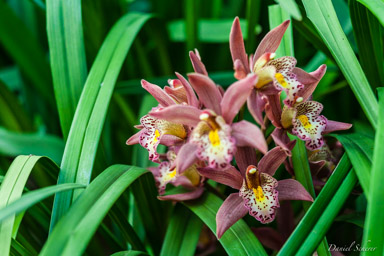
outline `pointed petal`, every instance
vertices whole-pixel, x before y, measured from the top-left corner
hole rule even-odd
[[[194,107],[185,105],[174,105],[159,110],[150,112],[149,115],[156,118],[168,121],[173,123],[177,123],[193,127],[197,125],[198,122],[200,122],[200,118],[199,117],[202,111]]]
[[[309,73],[308,73],[303,70],[299,68],[294,68],[293,73],[295,73],[297,77],[297,78],[301,83],[305,85],[303,89],[298,92],[298,97],[302,97],[304,101],[308,100],[316,88],[321,79],[324,75],[326,71],[326,67],[327,68],[325,64],[322,64],[316,71]]]
[[[142,131],[140,131],[130,137],[126,142],[127,145],[131,145],[138,144],[139,142],[140,132]]]
[[[298,181],[291,179],[287,179],[279,181],[278,180],[278,185],[276,189],[279,191],[279,199],[280,201],[285,200],[300,200],[309,201],[313,202],[313,198],[311,196],[306,190]]]
[[[234,68],[235,72],[234,73],[234,77],[239,80],[243,79],[244,78],[248,75],[247,71],[242,62],[238,59],[237,58],[234,62]]]
[[[189,54],[191,62],[195,72],[204,75],[208,76],[207,70],[206,70],[205,66],[197,55],[192,51],[190,51]]]
[[[176,72],[177,73],[175,73],[178,78],[184,87],[184,88],[186,91],[187,96],[188,104],[195,107],[199,107],[199,102],[191,86],[187,80],[180,74]]]
[[[265,106],[265,102],[262,98],[262,95],[256,90],[252,90],[251,94],[250,95],[247,100],[247,106],[249,111],[257,123],[263,128],[265,128],[262,112],[264,111]]]
[[[159,103],[160,104],[165,107],[167,106],[174,105],[175,103],[173,99],[168,95],[158,86],[154,84],[148,82],[144,80],[141,80],[142,87],[150,93]]]
[[[196,156],[198,146],[196,144],[190,143],[186,143],[181,147],[176,159],[176,169],[179,174],[181,174],[191,166],[198,160],[197,155]]]
[[[285,32],[289,25],[290,21],[288,20],[287,20],[266,34],[266,35],[262,40],[256,50],[254,55],[254,59],[253,63],[262,55],[265,53],[270,52],[272,53],[277,52],[276,51],[279,46],[283,36]]]
[[[191,73],[193,74],[188,74],[189,80],[193,88],[197,94],[200,100],[206,108],[213,110],[216,114],[221,115],[220,103],[222,99],[222,97],[218,88],[217,88],[215,83],[207,76],[195,73]]]
[[[246,101],[252,90],[257,81],[257,75],[251,75],[247,77],[232,84],[226,91],[220,104],[222,112],[223,117],[228,124],[232,124],[232,121]]]
[[[283,163],[287,156],[286,151],[281,147],[276,147],[266,153],[259,162],[258,165],[260,172],[266,173],[270,175],[271,176],[273,176],[279,166]]]
[[[291,152],[290,151],[292,150],[296,143],[296,140],[291,141],[287,135],[286,131],[284,129],[276,128],[275,129],[271,135],[276,145],[281,147],[286,151],[287,155],[287,156],[291,156]]]
[[[324,131],[323,130],[323,134],[331,133],[332,132],[342,130],[347,130],[351,128],[352,126],[352,124],[340,122],[335,121],[331,120],[328,120],[327,125]]]
[[[265,111],[268,118],[276,128],[280,128],[282,127],[281,122],[282,111],[280,101],[280,94],[274,94],[276,95],[271,95],[265,96],[267,100],[267,102],[265,106]]]
[[[216,234],[219,240],[222,236],[230,227],[247,214],[248,210],[244,207],[242,198],[240,197],[238,193],[231,193],[223,203],[219,209],[216,216]]]
[[[256,148],[261,152],[264,154],[267,152],[268,148],[267,144],[265,140],[264,136],[259,127],[247,121],[243,120],[242,121],[235,123],[232,124],[232,136],[235,137],[236,141],[236,145],[240,147],[244,147],[248,146]]]
[[[284,243],[284,240],[281,234],[277,231],[272,228],[268,227],[260,227],[258,228],[251,228],[253,232],[262,244],[267,247],[273,250],[279,251]]]
[[[245,174],[246,170],[249,165],[253,165],[257,163],[257,159],[256,152],[253,147],[238,147],[236,152],[235,155],[235,159],[241,173],[244,178],[245,176]]]
[[[235,167],[231,166],[223,170],[218,170],[211,168],[198,168],[199,173],[203,176],[207,178],[211,179],[217,182],[231,187],[238,190],[242,187],[243,178],[240,173]]]
[[[204,191],[204,187],[200,187],[190,192],[179,194],[168,195],[162,196],[158,196],[158,199],[164,201],[168,200],[173,201],[186,201],[195,199],[201,196]]]
[[[170,146],[174,146],[174,145],[182,143],[184,140],[174,135],[166,134],[164,134],[160,139],[160,144],[170,147]]]
[[[234,62],[238,59],[242,65],[246,74],[250,73],[250,70],[248,66],[248,60],[244,45],[244,42],[241,30],[239,18],[237,17],[236,17],[233,23],[230,34],[230,50],[233,62]]]

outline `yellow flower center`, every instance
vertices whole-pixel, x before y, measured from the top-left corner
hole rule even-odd
[[[158,130],[156,128],[155,133],[155,137],[153,139],[154,142],[157,142],[160,136],[160,134]]]
[[[176,175],[176,169],[172,170],[174,171],[168,173],[164,179],[165,182],[167,182],[173,179]]]
[[[262,189],[261,186],[257,186],[257,188],[253,188],[253,192],[255,196],[257,201],[261,202],[265,200],[265,197]]]
[[[288,85],[284,77],[281,73],[277,73],[276,72],[275,77],[282,87],[287,88],[288,86]]]
[[[211,130],[209,133],[209,139],[212,145],[215,146],[219,146],[220,144],[220,138],[218,132],[220,130],[216,129],[215,130]]]
[[[307,116],[305,115],[301,115],[297,117],[304,127],[305,128],[310,128],[312,125],[309,120]]]

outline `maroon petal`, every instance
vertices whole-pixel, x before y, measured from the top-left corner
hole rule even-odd
[[[265,140],[264,136],[259,127],[247,121],[243,120],[242,121],[235,123],[232,124],[232,135],[236,140],[236,145],[239,147],[244,147],[249,146],[257,149],[264,154],[267,152],[268,148],[267,144]]]
[[[268,118],[276,128],[281,128],[281,117],[282,113],[280,101],[280,94],[273,94],[275,95],[270,95],[266,96],[267,102],[265,106],[265,111]]]
[[[198,170],[201,175],[205,177],[213,180],[217,182],[231,187],[238,190],[241,188],[243,182],[243,178],[240,173],[235,167],[231,166],[230,167],[223,170],[219,170],[211,168],[199,168]]]
[[[235,69],[234,77],[239,80],[243,79],[244,78],[248,75],[247,69],[244,66],[242,62],[238,59],[237,58],[234,62],[234,71]]]
[[[296,74],[298,80],[303,84],[305,85],[303,89],[298,92],[298,97],[302,97],[304,101],[308,100],[316,88],[319,82],[324,75],[326,71],[326,65],[322,64],[316,71],[309,73],[308,73],[303,70],[299,68],[294,68],[292,72]]]
[[[139,139],[141,131],[138,132],[130,137],[126,142],[127,145],[130,145],[139,144]]]
[[[263,128],[265,128],[262,112],[264,111],[265,106],[265,102],[262,98],[262,94],[257,91],[259,90],[252,90],[252,91],[247,101],[247,106],[249,111],[257,123]]]
[[[191,61],[195,72],[198,73],[208,76],[208,74],[204,64],[202,62],[198,55],[197,55],[192,51],[189,52],[190,59]]]
[[[216,216],[216,234],[219,240],[225,232],[234,224],[248,213],[248,209],[244,205],[243,200],[238,193],[231,193],[223,203],[219,209]]]
[[[257,75],[251,75],[243,79],[232,84],[226,91],[224,95],[220,104],[223,118],[225,119],[228,124],[231,124],[233,119],[237,114],[246,101],[252,90],[257,81]]]
[[[261,172],[269,174],[271,176],[273,176],[279,166],[283,163],[287,156],[286,150],[285,150],[281,147],[276,147],[266,153],[259,162],[258,164],[258,168]]]
[[[175,201],[183,201],[192,200],[197,198],[201,196],[204,191],[204,187],[200,187],[190,192],[185,192],[187,193],[169,195],[161,196],[156,197],[160,200],[164,201],[168,200]]]
[[[171,122],[186,125],[193,127],[197,125],[198,122],[200,122],[200,118],[199,117],[202,111],[194,107],[185,105],[173,105],[168,107],[167,107],[160,110],[150,112],[149,115],[153,117]]]
[[[176,169],[178,174],[181,174],[196,162],[198,159],[196,155],[197,150],[198,146],[196,144],[190,143],[185,143],[180,149],[180,150],[177,155],[176,162]]]
[[[313,202],[313,198],[311,196],[306,190],[298,181],[291,179],[287,179],[279,181],[278,180],[278,185],[276,189],[278,190],[279,194],[278,193],[279,201],[286,200],[300,200],[309,201]]]
[[[291,21],[287,20],[266,34],[266,35],[260,43],[254,54],[254,59],[253,63],[261,56],[265,53],[270,52],[272,53],[277,52],[276,51],[279,46],[283,36],[285,32],[289,25],[290,22]]]
[[[187,96],[188,104],[195,107],[199,107],[199,102],[191,86],[187,80],[180,74],[176,72],[177,73],[175,73],[178,78],[182,84],[184,88],[186,91]]]
[[[195,73],[193,73],[188,75],[190,83],[197,94],[200,100],[206,108],[213,110],[216,114],[221,115],[220,103],[222,99],[222,97],[218,88],[217,88],[215,83],[207,76]]]
[[[269,227],[262,227],[258,228],[251,228],[253,232],[262,244],[267,247],[271,249],[276,251],[280,250],[284,242],[282,235],[277,231]]]
[[[291,152],[290,151],[292,150],[296,143],[296,139],[291,141],[288,136],[286,131],[284,129],[276,128],[275,129],[271,135],[276,145],[282,147],[286,152],[288,156],[291,156]]]
[[[235,153],[235,159],[241,173],[243,177],[245,177],[245,173],[248,166],[251,165],[255,165],[257,162],[257,157],[254,148],[250,147],[238,147]]]
[[[160,144],[170,147],[168,146],[173,146],[177,144],[182,143],[184,140],[176,136],[168,134],[164,134],[162,137],[161,135]]]
[[[154,84],[150,83],[145,80],[141,80],[142,87],[150,93],[159,103],[160,104],[165,107],[167,106],[174,105],[175,103],[173,99],[167,94],[158,86]]]
[[[244,73],[249,74],[250,70],[248,66],[248,60],[244,45],[244,42],[241,30],[239,18],[237,17],[236,17],[233,23],[230,34],[230,50],[233,62],[234,62],[238,59],[242,65],[243,70],[244,68]]]
[[[325,134],[340,130],[347,130],[351,128],[352,126],[352,124],[340,122],[335,121],[331,120],[328,120],[327,125],[324,131],[323,130],[323,134]]]

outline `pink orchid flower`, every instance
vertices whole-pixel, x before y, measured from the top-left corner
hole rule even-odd
[[[259,150],[265,154],[267,150],[267,145],[260,129],[255,125],[244,120],[233,124],[233,120],[246,100],[249,94],[257,80],[257,75],[250,75],[243,79],[231,85],[222,96],[220,90],[212,80],[207,76],[195,73],[188,75],[190,83],[198,96],[201,103],[205,110],[201,110],[195,107],[184,105],[174,105],[149,113],[152,117],[174,123],[177,123],[194,128],[188,142],[182,146],[178,155],[177,166],[177,170],[181,173],[198,160],[206,161],[207,165],[213,168],[219,169],[223,169],[229,165],[238,146],[250,146]]]
[[[233,167],[227,168],[224,172],[213,171],[208,168],[198,168],[200,174],[206,177],[239,190],[239,193],[234,193],[228,196],[220,208],[216,216],[217,228],[216,232],[219,239],[225,231],[248,213],[263,224],[269,223],[273,221],[275,217],[277,208],[280,206],[279,201],[286,200],[298,200],[313,201],[312,197],[298,181],[292,179],[288,179],[277,181],[273,176],[278,167],[283,163],[286,158],[290,153],[281,147],[276,147],[271,150],[261,159],[257,165],[251,163],[255,157],[255,151],[249,151],[240,158],[235,158],[239,162],[240,172]],[[246,165],[246,170],[240,169]],[[290,149],[295,145],[292,142]]]

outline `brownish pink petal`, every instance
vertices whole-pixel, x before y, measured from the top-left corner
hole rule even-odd
[[[265,96],[267,101],[266,105],[265,106],[265,111],[268,118],[271,122],[276,128],[280,128],[282,127],[281,123],[281,119],[282,111],[280,101],[280,94],[274,94],[276,95],[271,95]]]
[[[239,171],[235,168],[235,167],[231,166],[223,170],[219,170],[211,168],[199,168],[198,170],[201,175],[205,177],[213,180],[217,182],[231,187],[238,190],[242,187],[243,178]]]
[[[300,200],[309,201],[313,202],[313,198],[311,196],[306,190],[298,181],[291,179],[284,179],[286,180],[282,180],[278,181],[278,185],[276,189],[277,189],[279,193],[278,198],[279,196],[279,201],[286,200]]]
[[[184,140],[174,135],[168,134],[164,134],[160,139],[160,144],[167,146],[174,146],[174,145],[182,143]]]
[[[198,122],[200,122],[200,118],[199,117],[202,111],[194,107],[186,105],[174,105],[167,107],[160,110],[150,112],[149,115],[158,119],[160,119],[175,123],[186,125],[193,127],[197,125]]]
[[[140,131],[136,133],[129,138],[126,142],[127,145],[131,145],[138,144],[139,142],[140,135],[141,131]]]
[[[192,143],[185,143],[180,149],[180,150],[177,155],[176,162],[176,169],[178,174],[181,174],[196,162],[198,159],[196,155],[197,150],[198,146],[196,144]]]
[[[239,147],[248,147],[246,146],[252,147],[257,149],[264,154],[268,151],[268,147],[263,134],[259,127],[247,121],[243,120],[242,121],[235,123],[232,124],[232,135],[236,140],[236,145]]]
[[[160,105],[164,106],[164,107],[176,104],[174,100],[167,94],[158,86],[154,84],[150,83],[145,80],[141,80],[142,87],[146,90],[158,101]]]
[[[255,149],[251,147],[238,147],[236,152],[235,153],[235,159],[238,167],[243,177],[245,177],[245,173],[249,165],[253,165],[257,163],[257,158]]]
[[[332,132],[342,130],[347,130],[351,128],[352,126],[352,124],[340,122],[335,121],[331,120],[328,120],[327,125],[324,131],[323,130],[323,134],[331,133]]]
[[[287,20],[266,34],[267,35],[263,38],[255,52],[254,56],[254,60],[253,63],[262,55],[265,53],[269,52],[273,53],[276,52],[276,51],[279,46],[283,36],[285,32],[289,25],[290,22],[291,21]]]
[[[220,104],[223,118],[225,119],[228,124],[231,124],[234,118],[238,113],[241,107],[243,106],[257,81],[257,75],[249,75],[249,76],[232,84],[226,91],[224,95]]]
[[[271,176],[273,176],[279,166],[283,163],[287,156],[286,150],[279,146],[272,149],[265,154],[261,159],[258,164],[258,168],[261,172],[269,174]]]
[[[219,90],[214,82],[207,76],[202,75],[197,73],[191,73],[193,74],[188,74],[189,80],[193,88],[197,94],[199,98],[199,99],[206,108],[213,110],[216,114],[221,115],[220,103],[222,99],[222,95],[221,95]]]
[[[322,64],[316,71],[309,73],[305,72],[305,71],[299,68],[294,68],[292,72],[296,74],[298,81],[300,81],[303,85],[304,83],[304,88],[298,92],[298,97],[302,97],[304,101],[308,100],[313,93],[321,79],[324,75],[326,71],[326,65]]]
[[[242,65],[243,72],[247,74],[251,72],[248,66],[248,60],[244,45],[244,42],[241,30],[239,18],[237,17],[236,17],[233,23],[230,34],[230,50],[233,62],[235,63],[236,60],[240,60],[240,62]],[[238,64],[237,64],[239,69],[240,65]],[[235,69],[236,71],[236,67],[235,65]]]
[[[199,102],[191,86],[187,80],[180,74],[176,72],[177,73],[175,73],[178,78],[182,84],[184,88],[186,91],[187,96],[188,104],[195,107],[199,107]]]
[[[252,91],[248,98],[247,102],[247,106],[249,111],[257,123],[264,129],[265,129],[262,112],[264,111],[265,106],[265,102],[262,98],[262,94],[256,90],[252,90]]]
[[[248,213],[248,210],[244,207],[243,200],[238,193],[231,193],[223,203],[219,209],[216,215],[216,234],[219,240],[225,232],[234,224]]]
[[[286,152],[288,156],[291,156],[291,152],[290,151],[292,150],[296,143],[296,140],[291,141],[288,136],[286,131],[284,129],[276,128],[275,129],[271,135],[276,145],[282,147]]]
[[[197,55],[192,51],[189,52],[190,59],[191,61],[195,72],[198,73],[208,76],[208,74],[204,64],[202,62],[199,56],[200,55]]]
[[[158,199],[164,201],[186,201],[195,199],[201,196],[204,191],[204,187],[200,187],[190,192],[185,192],[187,193],[168,195],[162,196],[158,196]]]

